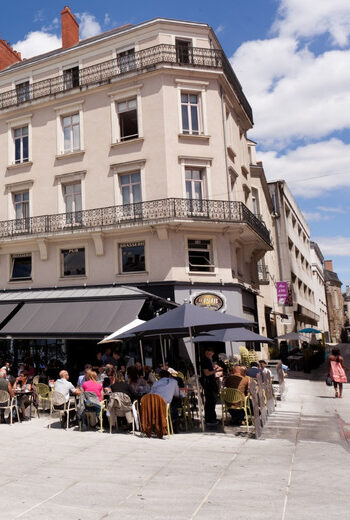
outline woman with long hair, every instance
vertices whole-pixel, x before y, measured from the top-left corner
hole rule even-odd
[[[342,398],[343,388],[343,383],[347,383],[347,377],[344,371],[349,369],[344,366],[344,360],[340,353],[340,349],[332,349],[332,353],[328,358],[328,372],[333,382],[334,387],[335,391],[335,398]]]

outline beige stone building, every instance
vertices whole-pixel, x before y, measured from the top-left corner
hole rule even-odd
[[[328,336],[329,332],[328,313],[325,287],[324,268],[324,258],[320,249],[317,243],[310,241],[311,252],[311,256],[313,279],[313,286],[315,301],[315,311],[318,316],[319,314],[319,320],[317,326],[318,329],[325,333],[326,337]]]
[[[333,260],[325,260],[324,265],[324,275],[327,304],[329,325],[329,341],[333,343],[341,342],[342,332],[344,325],[344,308],[342,290],[341,291],[342,283],[338,277],[337,273],[333,271]]]
[[[14,290],[21,304],[40,292],[45,302],[45,290],[129,285],[178,302],[193,301],[257,321],[258,261],[272,248],[268,222],[264,223],[257,212],[247,133],[253,123],[251,108],[214,32],[207,24],[157,19],[134,26],[122,27],[79,42],[79,27],[66,7],[62,13],[62,48],[24,61],[4,41],[0,42],[0,284],[8,303]],[[305,300],[311,298],[306,289]]]

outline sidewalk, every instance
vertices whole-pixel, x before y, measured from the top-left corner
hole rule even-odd
[[[350,509],[350,497],[348,491],[349,464],[350,460],[347,438],[350,434],[350,385],[345,385],[344,399],[334,399],[332,389],[326,386],[322,375],[322,381],[288,378],[286,399],[278,404],[277,412],[269,418],[261,439],[256,440],[237,435],[237,430],[232,429],[226,433],[181,434],[165,440],[141,438],[122,434],[111,435],[94,432],[63,431],[55,428],[47,430],[48,417],[12,426],[0,425],[1,438],[4,457],[0,475],[1,497],[0,519],[47,520],[129,520],[136,517],[145,520],[232,520],[306,520],[322,520],[338,514],[348,518]]]

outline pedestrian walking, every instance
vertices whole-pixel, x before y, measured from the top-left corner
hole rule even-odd
[[[350,370],[344,366],[344,360],[340,353],[340,349],[332,349],[332,353],[328,358],[328,373],[331,378],[332,379],[335,391],[335,398],[342,398],[343,388],[343,383],[347,383],[347,377],[344,370]]]

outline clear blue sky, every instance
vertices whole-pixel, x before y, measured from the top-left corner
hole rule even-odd
[[[333,258],[335,268],[344,284],[350,284],[350,58],[350,0],[248,0],[186,1],[168,2],[136,0],[130,4],[113,0],[96,1],[90,0],[72,0],[68,4],[72,11],[78,15],[82,35],[88,36],[127,23],[135,24],[158,16],[172,18],[205,22],[212,26],[232,63],[254,112],[255,126],[249,137],[258,142],[258,159],[263,160],[268,180],[286,179],[311,226],[312,238],[318,242],[326,258]],[[16,2],[3,2],[0,23],[0,37],[11,42],[27,57],[33,53],[38,54],[38,47],[44,52],[56,44],[60,33],[59,20],[65,2],[36,0],[31,2],[20,0]]]

